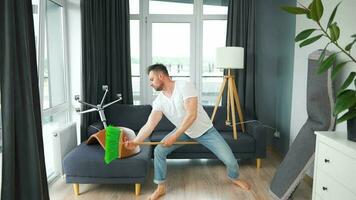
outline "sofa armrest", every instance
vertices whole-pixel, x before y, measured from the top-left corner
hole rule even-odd
[[[252,122],[254,123],[247,123],[246,126],[247,133],[252,135],[254,138],[256,142],[256,158],[266,158],[267,140],[267,133],[266,128],[257,122]]]

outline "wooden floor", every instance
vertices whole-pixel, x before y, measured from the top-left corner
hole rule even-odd
[[[226,171],[224,166],[219,160],[168,160],[168,169],[167,180],[168,187],[167,194],[159,200],[192,200],[234,200],[238,199],[245,200],[250,200],[259,199],[257,200],[272,199],[268,193],[269,184],[273,176],[276,169],[281,161],[281,158],[276,154],[269,152],[267,158],[263,160],[261,169],[256,169],[254,161],[247,161],[239,162],[240,166],[240,177],[250,182],[252,186],[252,191],[244,191],[229,182],[226,176]],[[106,185],[84,184],[80,184],[80,196],[74,196],[73,188],[71,184],[66,184],[64,178],[60,178],[49,186],[51,200],[71,200],[76,199],[95,200],[99,199],[112,200],[127,200],[134,199],[136,200],[147,199],[154,190],[156,186],[152,181],[153,177],[153,166],[152,164],[146,183],[142,184],[141,196],[134,196],[134,185]],[[291,199],[300,200],[306,200],[311,199],[312,190],[310,185],[303,181],[298,187]]]

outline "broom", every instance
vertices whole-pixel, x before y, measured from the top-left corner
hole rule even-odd
[[[112,161],[118,158],[121,159],[132,155],[132,152],[127,152],[129,151],[125,148],[124,141],[124,132],[120,128],[109,125],[105,130],[106,134],[105,139],[105,154],[104,159],[106,164],[108,164]],[[162,142],[139,142],[135,144],[142,145],[154,145],[165,144]],[[179,141],[174,143],[175,144],[198,144],[197,142],[191,141]]]
[[[121,129],[110,125],[109,126],[105,128],[106,133],[105,142],[105,154],[104,159],[106,164],[108,164],[115,159],[120,158],[120,152],[118,148],[119,146],[119,141],[121,141],[123,136]]]

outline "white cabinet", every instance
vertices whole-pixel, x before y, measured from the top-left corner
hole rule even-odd
[[[313,200],[333,200],[337,199],[348,200],[356,200],[356,142],[349,141],[346,137],[346,133],[340,132],[316,132],[315,134],[317,135],[315,156],[314,172],[313,195]]]

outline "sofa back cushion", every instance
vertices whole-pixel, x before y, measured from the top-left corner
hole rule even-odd
[[[140,129],[146,122],[151,111],[152,107],[149,105],[135,105],[119,104],[115,104],[105,109],[105,113],[108,125],[112,125],[121,126],[127,127],[133,130],[137,133]],[[225,126],[226,116],[226,110],[219,106],[213,122],[215,128],[220,131],[232,131],[232,126]],[[168,132],[172,131],[175,127],[164,115],[154,131],[168,131]],[[209,117],[211,117],[214,107],[215,106],[204,106],[204,108],[207,113]],[[237,126],[238,132],[241,126]]]
[[[224,110],[222,107],[218,107],[213,123],[215,128],[220,131],[232,131],[232,126],[227,126],[225,125],[226,117],[226,107]],[[175,128],[175,126],[164,116],[163,116],[160,122],[157,126],[155,130],[156,131],[169,131],[169,132]],[[203,106],[203,107],[210,118],[214,109],[214,106]],[[238,131],[240,130],[240,126],[238,125],[236,126]],[[235,119],[238,120],[238,118]]]
[[[214,118],[213,124],[216,129],[220,131],[232,131],[232,126],[227,126],[225,125],[226,117],[226,108],[220,107],[218,107],[216,114]],[[212,114],[214,109],[214,106],[204,106],[204,108],[207,113],[210,118]],[[236,125],[238,132],[240,129],[239,125]],[[231,117],[230,115],[230,120],[232,121]],[[238,118],[235,119],[238,121]]]
[[[156,125],[155,131],[171,131],[176,127],[163,115],[162,119],[161,120],[157,126]]]
[[[130,105],[118,104],[114,104],[106,109],[105,112],[108,126],[109,125],[121,126],[129,128],[133,130],[137,133],[140,129],[146,122],[151,111],[151,106],[149,105]]]

